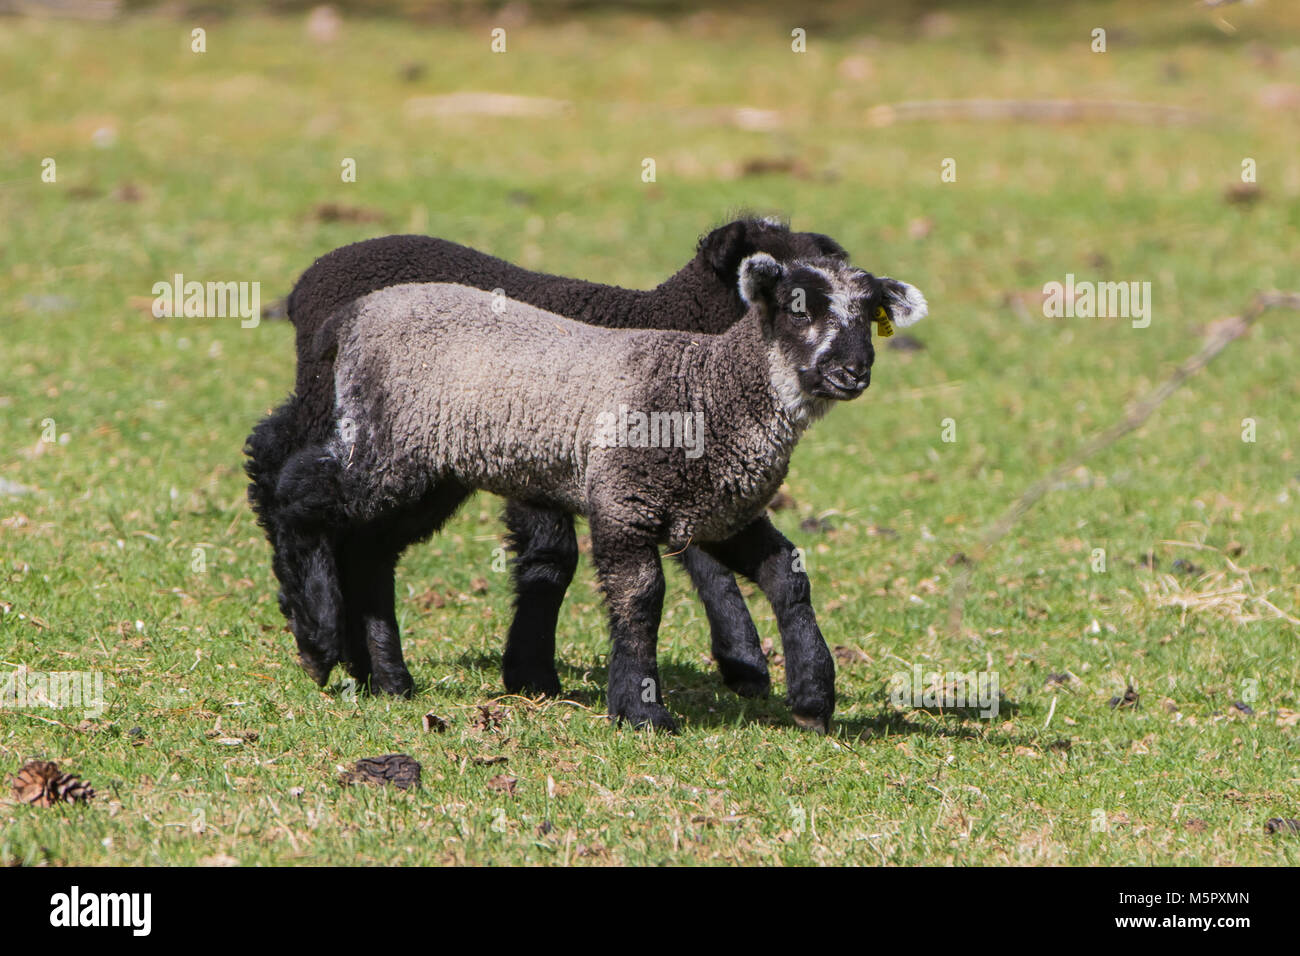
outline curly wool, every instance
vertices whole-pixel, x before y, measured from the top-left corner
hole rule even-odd
[[[336,364],[338,433],[328,447],[343,467],[351,520],[364,522],[444,480],[585,515],[636,488],[639,513],[619,516],[670,544],[723,539],[760,512],[785,476],[791,451],[809,417],[788,410],[769,369],[774,360],[755,319],[740,322],[718,337],[663,331],[607,329],[581,323],[517,302],[499,303],[489,293],[451,284],[410,284],[385,288],[362,299],[340,323]],[[707,453],[693,460],[679,448],[602,447],[592,440],[600,431],[600,419],[622,407],[698,416]]]

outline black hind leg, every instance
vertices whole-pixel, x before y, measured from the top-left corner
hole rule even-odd
[[[350,673],[371,691],[409,697],[415,685],[403,659],[395,608],[394,573],[398,559],[409,545],[429,536],[446,522],[471,491],[455,481],[442,481],[416,502],[351,527],[338,543],[338,558],[346,623],[346,657]]]
[[[705,608],[711,631],[712,652],[725,685],[742,697],[763,698],[768,696],[771,684],[768,666],[757,631],[735,579],[729,570],[700,548],[691,545],[677,557],[689,574]]]
[[[578,551],[572,516],[511,501],[506,505],[505,518],[510,534],[510,546],[516,553],[512,568],[515,597],[514,615],[507,636],[503,659],[503,680],[507,692],[534,695],[559,696],[561,688],[555,661],[555,643],[558,612],[577,565]]]

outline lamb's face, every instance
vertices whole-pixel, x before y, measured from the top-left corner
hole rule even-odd
[[[870,332],[870,323],[884,321],[904,327],[923,319],[928,308],[921,293],[910,285],[885,277],[876,277],[835,258],[812,258],[783,263],[762,252],[745,259],[740,268],[739,290],[744,301],[762,314],[764,331],[803,396],[814,399],[849,400],[861,394],[869,384],[874,355]]]

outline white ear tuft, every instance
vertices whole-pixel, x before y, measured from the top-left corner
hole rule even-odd
[[[882,277],[885,303],[889,311],[893,324],[901,328],[905,328],[915,324],[928,315],[928,305],[922,293],[915,287],[894,279]]]
[[[761,252],[750,255],[741,262],[739,270],[738,288],[742,299],[748,307],[758,304],[769,305],[769,298],[782,274],[782,266],[770,254]]]

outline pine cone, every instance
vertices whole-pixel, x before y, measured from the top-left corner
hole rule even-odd
[[[491,731],[500,728],[506,715],[505,710],[485,705],[478,705],[478,714],[472,719],[472,726],[476,729]]]
[[[49,807],[58,802],[86,802],[95,796],[94,788],[70,774],[60,773],[57,764],[51,761],[32,760],[26,763],[12,779],[12,787],[15,799],[20,802],[33,804],[42,807]]]
[[[355,783],[391,784],[401,789],[408,789],[420,783],[422,769],[420,764],[411,757],[401,754],[390,754],[380,757],[364,758],[356,762],[351,770],[343,773],[340,777],[340,783],[347,785]]]

